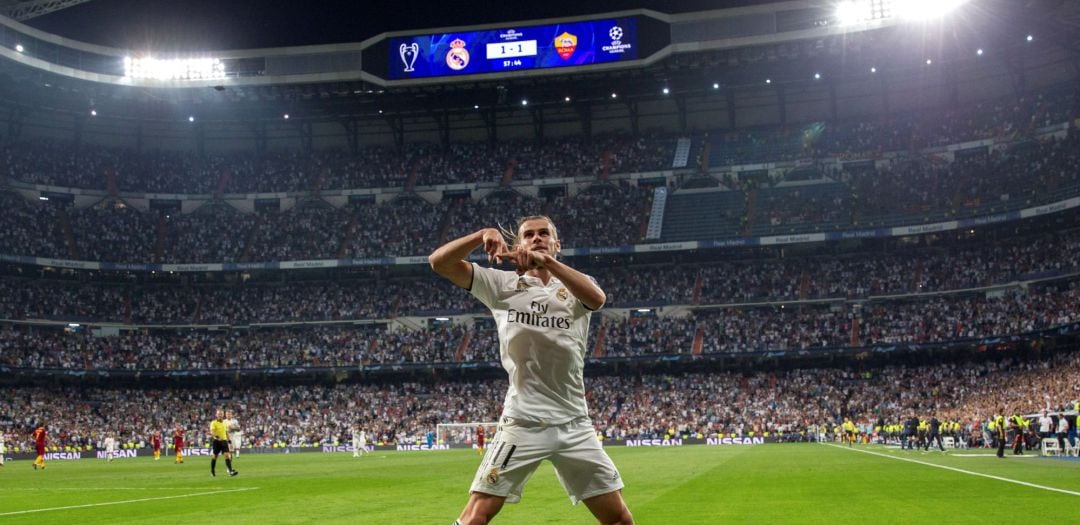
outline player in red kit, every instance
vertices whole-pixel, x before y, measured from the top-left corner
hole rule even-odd
[[[37,456],[33,464],[34,469],[45,469],[44,456],[46,452],[46,441],[47,433],[44,423],[40,423],[35,429],[32,434],[33,439]]]
[[[151,445],[152,447],[154,460],[156,461],[160,459],[162,442],[162,437],[160,431],[155,431],[151,438]]]
[[[177,426],[173,434],[173,444],[176,456],[175,463],[179,464],[183,463],[183,455],[182,451],[184,444],[184,430],[178,426]]]
[[[477,444],[479,454],[482,456],[484,455],[485,438],[485,431],[483,425],[478,425],[476,431],[476,446]]]

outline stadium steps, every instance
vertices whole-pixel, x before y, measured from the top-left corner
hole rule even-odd
[[[697,273],[693,290],[692,295],[692,305],[699,305],[701,298],[701,292],[703,287],[704,279],[702,271],[699,269]]]
[[[677,141],[671,167],[676,169],[681,168],[686,168],[689,160],[692,142],[689,137],[681,137]]]
[[[758,191],[756,188],[751,190],[747,193],[746,202],[745,221],[741,233],[743,236],[747,236],[751,233],[753,224],[755,223],[755,211]]]
[[[118,191],[117,172],[114,170],[107,170],[105,173],[105,178],[106,188],[107,194],[111,197],[115,197],[118,195]]]
[[[197,294],[196,304],[191,317],[191,324],[198,324],[201,320],[203,301],[203,294]]]
[[[168,226],[164,215],[159,215],[156,230],[156,235],[154,247],[154,257],[153,261],[160,264],[163,260],[164,249],[168,232]]]
[[[471,343],[473,331],[471,330],[466,330],[456,350],[454,358],[454,362],[458,363],[462,362],[466,351]]]
[[[215,193],[215,197],[218,197],[223,194],[226,190],[230,181],[230,173],[228,169],[223,169],[219,175],[217,182]]]
[[[668,193],[668,189],[663,186],[659,186],[654,189],[651,207],[651,211],[647,221],[643,221],[644,232],[642,232],[644,240],[657,240],[661,239],[663,231],[663,224],[667,201]]]
[[[500,184],[500,186],[507,187],[510,185],[514,178],[514,175],[517,164],[517,159],[509,159],[503,174]]]
[[[71,224],[69,216],[64,208],[58,206],[57,211],[57,215],[64,237],[64,241],[67,247],[68,254],[71,259],[76,260],[80,260],[80,255]]]
[[[696,329],[692,345],[692,355],[701,355],[703,351],[704,325],[699,325]]]
[[[598,359],[603,358],[605,345],[607,327],[608,323],[606,318],[602,318],[600,325],[598,329],[593,351],[593,356],[591,357]]]
[[[129,289],[124,295],[124,317],[125,323],[129,325],[133,324],[132,321],[132,303],[131,292]]]
[[[339,247],[336,254],[336,259],[342,259],[346,258],[349,246],[359,221],[359,210],[353,209],[348,222],[342,230],[339,240]]]
[[[419,175],[419,162],[414,161],[409,168],[409,174],[404,184],[404,190],[407,192],[411,192],[415,189],[416,185]]]
[[[909,288],[910,292],[916,293],[920,291],[919,284],[921,283],[924,270],[924,261],[921,259],[917,261],[915,270],[911,284]]]
[[[439,245],[445,243],[451,227],[454,223],[455,218],[463,205],[464,205],[464,199],[454,199],[444,215],[439,228],[438,239]]]
[[[326,165],[323,168],[319,170],[319,173],[314,182],[312,188],[313,195],[317,196],[320,195],[323,186],[327,177],[327,173],[329,169]]]
[[[710,166],[710,159],[712,146],[710,141],[706,135],[704,142],[703,140],[701,159],[699,168],[699,172],[703,173],[707,173]]]
[[[242,262],[250,262],[250,257],[253,250],[257,235],[260,230],[262,225],[266,221],[263,217],[259,216],[254,226],[250,230],[244,243],[239,259]]]

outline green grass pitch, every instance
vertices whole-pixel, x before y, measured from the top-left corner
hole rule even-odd
[[[868,519],[886,523],[985,523],[1022,508],[1027,520],[1070,520],[1080,499],[1080,461],[1033,458],[995,458],[988,449],[969,452],[911,452],[876,446],[839,447],[813,444],[722,447],[692,446],[677,448],[608,448],[628,487],[623,492],[639,524],[700,523],[846,523]],[[51,461],[46,471],[33,471],[30,461],[12,461],[0,470],[0,523],[130,524],[139,523],[321,523],[379,524],[402,523],[448,525],[456,517],[467,499],[467,489],[480,458],[474,451],[377,452],[356,460],[349,454],[242,455],[235,464],[240,476],[209,478],[209,458],[192,456],[181,466],[168,459],[126,458],[107,463],[103,460]],[[506,506],[495,522],[511,524],[593,524],[585,506],[572,507],[546,462],[528,484],[521,504]]]

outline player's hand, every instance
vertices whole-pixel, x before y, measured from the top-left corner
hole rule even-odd
[[[487,254],[489,264],[493,262],[498,263],[503,262],[500,254],[510,251],[501,233],[496,229],[492,228],[488,228],[483,235],[484,250]]]
[[[520,275],[534,269],[540,269],[544,268],[548,261],[550,256],[546,253],[527,250],[524,246],[520,246],[512,251],[505,251],[497,254],[498,259],[505,259],[513,262],[516,266],[515,271]]]

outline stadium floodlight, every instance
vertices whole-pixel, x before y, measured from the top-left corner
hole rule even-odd
[[[896,14],[900,17],[909,20],[927,20],[941,18],[968,2],[968,0],[905,0],[891,2]]]
[[[1028,42],[1032,42],[1033,40],[1033,35],[1030,35],[1030,34],[1026,36],[1026,41]]]
[[[836,9],[836,18],[841,26],[847,26],[871,20],[871,7],[870,2],[864,1],[847,0],[837,4]]]
[[[528,100],[526,99],[522,99],[521,104],[523,106],[527,106],[528,104]]]
[[[670,93],[670,91],[668,87],[664,87],[662,90],[662,93],[666,95]]]
[[[648,308],[640,308],[636,310],[638,311],[636,312],[643,313],[648,313],[652,310]]]
[[[123,58],[124,78],[162,80],[192,80],[221,79],[226,77],[225,66],[219,58],[159,59],[148,56],[146,57],[127,57]]]
[[[871,73],[876,73],[877,71],[876,67],[871,67],[870,70]]]
[[[189,116],[188,119],[189,122],[193,122],[195,121],[195,117],[193,116]]]
[[[926,65],[932,65],[933,62],[932,59],[929,58],[925,60]]]
[[[766,84],[771,84],[771,79],[768,79],[768,77],[765,81]]]
[[[20,44],[16,44],[15,46],[15,50],[20,53],[24,52],[25,48]]]
[[[570,96],[566,96],[564,99],[564,101],[568,103],[571,102],[571,98]]]
[[[474,109],[479,109],[479,105],[474,105]]]
[[[976,50],[976,55],[981,56],[982,56],[984,52],[982,48],[980,48]]]
[[[613,99],[617,98],[617,93],[613,92],[611,94],[611,98]]]
[[[48,201],[49,199],[48,197],[44,196],[39,196],[39,200],[44,201]]]
[[[821,78],[821,74],[819,73],[815,73],[814,76],[815,80],[819,80]]]
[[[92,109],[90,112],[91,116],[97,116],[97,113],[96,109]]]
[[[713,83],[712,87],[713,87],[714,91],[716,89],[719,89],[720,86],[719,83]]]
[[[287,113],[286,112],[283,116],[283,119],[288,120],[290,117],[291,116]]]

